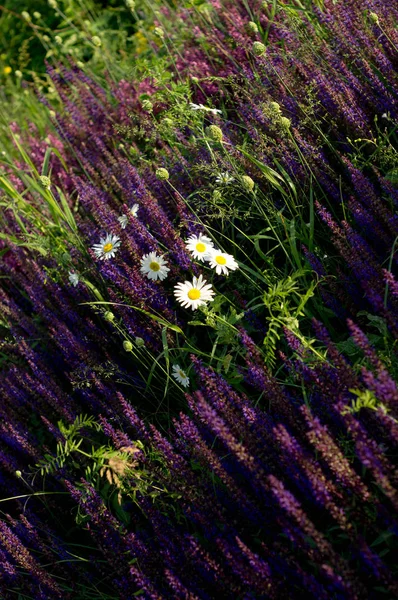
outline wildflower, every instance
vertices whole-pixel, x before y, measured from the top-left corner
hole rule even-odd
[[[206,132],[209,138],[216,142],[222,142],[223,137],[223,133],[220,127],[219,127],[215,125],[210,125],[210,126],[206,128]]]
[[[41,18],[41,13],[40,13],[37,11],[36,10],[33,14],[34,18],[38,20],[39,19]]]
[[[107,234],[106,237],[100,239],[99,243],[94,245],[92,248],[97,258],[101,260],[107,260],[113,257],[120,246],[120,238],[112,234]]]
[[[217,113],[221,114],[223,112],[219,109],[218,109],[207,107],[202,104],[196,104],[191,102],[189,105],[192,110],[203,110],[209,112],[210,112],[213,114],[217,114]]]
[[[270,109],[274,112],[278,114],[281,114],[281,109],[280,105],[276,102],[275,101],[271,101],[269,104]]]
[[[266,51],[266,46],[260,42],[256,41],[253,43],[252,50],[254,55],[259,57],[263,55]]]
[[[172,373],[173,377],[184,387],[188,387],[189,385],[189,378],[186,374],[181,368],[178,364],[174,365],[173,364]]]
[[[129,341],[128,340],[124,340],[123,343],[123,349],[127,352],[131,352],[133,348],[133,344]]]
[[[118,216],[118,220],[122,229],[125,229],[127,225],[128,221],[128,216],[124,214],[119,217]],[[129,212],[133,215],[132,216],[136,217],[138,212],[139,206],[136,202],[131,208]]]
[[[20,70],[16,70],[15,72],[15,76],[20,79],[24,76],[23,75],[21,71]]]
[[[12,72],[12,68],[9,66],[7,66],[3,68],[3,71],[4,75],[8,75]]]
[[[153,103],[148,99],[143,99],[142,102],[142,106],[143,110],[148,111],[146,112],[151,112],[153,109]]]
[[[147,276],[150,280],[164,280],[170,270],[162,256],[158,255],[154,252],[144,255],[141,260],[141,268],[140,270],[142,274]]]
[[[79,282],[79,278],[78,274],[71,271],[69,271],[69,282],[75,287],[77,286]]]
[[[106,311],[104,315],[105,320],[109,322],[113,322],[115,318],[115,315],[110,311]]]
[[[40,176],[39,177],[39,181],[42,187],[45,189],[49,190],[51,186],[51,181],[49,177],[42,175]]]
[[[102,42],[99,36],[93,36],[91,42],[92,40],[93,45],[98,48],[102,46]]]
[[[16,470],[15,472],[15,476],[18,478],[22,478],[22,472],[20,470]]]
[[[213,248],[213,244],[212,240],[208,237],[203,235],[197,236],[192,235],[186,242],[186,246],[196,260],[202,261],[206,260],[209,250]]]
[[[178,283],[174,288],[174,295],[180,304],[185,307],[190,307],[194,310],[212,300],[214,295],[211,284],[207,284],[201,274],[199,278],[194,277],[192,282],[186,281],[183,283]]]
[[[25,21],[29,22],[31,21],[31,17],[29,13],[27,11],[23,11],[22,10],[21,15]]]
[[[126,0],[126,5],[132,12],[135,8],[135,0]]]
[[[281,125],[283,129],[287,130],[289,129],[291,125],[291,120],[286,117],[281,117],[280,122]]]
[[[242,184],[245,191],[250,192],[254,189],[254,186],[255,184],[252,178],[246,175],[242,176]]]
[[[220,173],[216,178],[216,183],[218,183],[222,185],[228,185],[234,181],[234,178],[227,172],[222,172],[224,173]]]
[[[235,260],[233,256],[214,248],[209,251],[208,257],[207,257],[211,267],[216,269],[216,273],[220,275],[222,274],[229,275],[229,270],[235,270],[239,268],[238,264]]]
[[[169,172],[164,168],[158,168],[156,171],[156,177],[160,180],[168,180],[169,178]]]
[[[58,8],[56,0],[48,0],[48,5],[51,6],[49,7],[54,9]]]

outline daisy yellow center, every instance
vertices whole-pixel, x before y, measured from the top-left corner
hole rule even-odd
[[[199,252],[204,252],[206,249],[206,247],[204,243],[200,242],[196,244],[196,250]]]
[[[150,263],[149,267],[151,270],[156,272],[160,270],[160,266],[158,262],[154,261]]]
[[[184,372],[180,370],[179,372],[179,376],[182,378],[185,378],[186,376]]]
[[[200,290],[194,288],[188,291],[188,298],[191,300],[195,300],[199,299],[201,295]]]
[[[103,251],[106,253],[110,252],[113,248],[113,244],[112,243],[108,243],[103,246]]]
[[[220,255],[219,255],[215,257],[215,261],[220,265],[225,265],[227,261],[226,258]]]

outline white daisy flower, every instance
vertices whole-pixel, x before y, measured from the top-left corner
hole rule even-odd
[[[216,109],[204,106],[203,104],[196,104],[191,102],[190,104],[190,108],[193,110],[203,110],[209,112],[210,112],[213,114],[221,113],[223,112],[219,109]]]
[[[188,249],[196,260],[202,261],[206,260],[206,258],[211,248],[213,248],[213,243],[211,239],[205,235],[201,235],[197,236],[193,235],[186,241],[186,245]]]
[[[229,274],[229,270],[235,270],[239,268],[238,264],[232,255],[225,253],[220,250],[212,248],[209,252],[207,256],[207,260],[209,261],[211,267],[216,269],[216,273],[220,275],[222,274],[227,275]]]
[[[188,387],[189,385],[189,378],[186,374],[181,368],[178,364],[172,366],[172,374],[175,379],[184,387]]]
[[[77,286],[79,282],[79,278],[78,274],[73,272],[69,271],[69,277],[68,277],[70,284],[76,287]]]
[[[120,246],[121,242],[119,237],[112,234],[107,234],[106,237],[100,239],[100,243],[93,245],[92,248],[97,258],[101,260],[107,260],[113,257],[116,253]]]
[[[158,255],[154,252],[144,255],[141,260],[141,268],[140,270],[142,274],[147,276],[150,280],[164,280],[170,270],[162,256]]]
[[[201,274],[199,278],[194,277],[192,282],[186,281],[183,283],[178,283],[174,288],[174,295],[181,305],[185,307],[190,307],[194,310],[212,300],[214,295],[211,284],[207,284]]]
[[[220,184],[221,185],[228,185],[234,181],[234,178],[227,172],[222,172],[224,173],[220,173],[216,178],[216,183]]]
[[[117,218],[119,219],[118,220],[122,229],[125,229],[127,225],[128,221],[128,216],[124,214]],[[137,217],[139,206],[136,202],[131,208],[129,212],[133,215],[131,216]]]

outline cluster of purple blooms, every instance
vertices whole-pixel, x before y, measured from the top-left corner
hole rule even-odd
[[[164,288],[139,272],[141,256],[167,248],[171,281],[192,270],[198,276],[183,239],[204,232],[182,199],[209,185],[206,174],[191,175],[192,166],[212,161],[208,150],[193,142],[188,126],[174,132],[178,143],[170,146],[144,113],[139,95],[157,91],[154,82],[121,82],[108,93],[76,67],[48,69],[64,106],[53,120],[60,139],[56,143],[68,161],[69,173],[52,157],[52,189],[62,188],[70,200],[87,255],[78,246],[69,248],[64,277],[53,255],[39,256],[21,246],[0,240],[0,306],[5,340],[1,343],[0,412],[0,595],[6,599],[26,596],[41,600],[87,597],[133,599],[139,591],[145,599],[254,599],[309,598],[349,600],[398,596],[396,565],[397,508],[398,387],[364,332],[363,311],[381,318],[391,339],[398,338],[398,284],[395,278],[398,192],[382,166],[356,166],[350,139],[373,137],[376,116],[390,124],[398,120],[397,7],[391,2],[353,0],[343,7],[326,0],[324,9],[295,30],[282,11],[271,20],[255,1],[252,8],[263,31],[267,31],[268,49],[263,56],[252,56],[253,31],[248,33],[246,3],[213,0],[213,26],[202,27],[193,10],[185,8],[179,16],[194,25],[177,60],[177,71],[196,77],[194,102],[207,104],[209,93],[225,112],[205,116],[220,127],[232,157],[261,189],[267,185],[254,165],[238,152],[243,140],[256,149],[256,159],[271,167],[276,158],[304,193],[309,179],[318,181],[316,211],[331,240],[324,243],[340,255],[329,264],[316,249],[301,248],[302,256],[322,280],[320,294],[338,323],[347,323],[347,331],[364,358],[358,367],[342,356],[323,324],[313,319],[312,331],[325,352],[325,361],[316,361],[293,333],[286,331],[285,352],[279,355],[287,380],[283,386],[266,367],[256,338],[264,324],[259,316],[246,314],[248,327],[239,329],[243,379],[236,386],[192,354],[194,389],[174,411],[172,423],[157,422],[156,392],[147,391],[138,367],[133,366],[111,321],[87,304],[93,299],[85,285],[71,285],[66,274],[70,267],[96,283],[130,338],[142,340],[150,352],[163,352],[162,329],[134,305],[184,329],[189,319],[178,311]],[[77,458],[44,479],[29,477],[29,469],[64,439],[56,423],[71,423],[80,414],[94,415],[111,445],[118,450],[141,442],[143,449],[137,460],[164,493],[157,501],[139,492],[134,503],[124,499],[121,505],[128,520],[124,523],[83,475],[84,463]],[[175,187],[158,180],[146,162],[136,167],[116,126],[129,126],[132,113],[141,116],[155,150]],[[90,249],[103,231],[117,235],[122,244],[113,260],[99,261]],[[258,108],[276,102],[286,119],[284,128],[275,128],[269,113]],[[39,167],[44,157],[44,145],[33,138],[26,140]],[[3,233],[22,234],[20,223],[8,212]],[[373,408],[352,409],[357,395],[374,399]],[[154,121],[166,107],[154,104]],[[305,109],[313,110],[311,123],[304,123]],[[118,377],[103,377],[110,364]],[[20,191],[24,188],[14,174],[9,177]],[[83,521],[76,536],[77,508]],[[130,210],[137,203],[140,219]],[[175,17],[165,8],[163,18]],[[312,104],[305,91],[312,88]],[[139,153],[139,142],[130,144]]]

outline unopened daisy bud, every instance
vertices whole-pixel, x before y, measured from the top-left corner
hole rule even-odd
[[[25,21],[29,22],[31,21],[31,17],[29,13],[26,11],[22,11],[21,15]]]
[[[42,175],[40,176],[39,177],[39,181],[43,188],[48,189],[50,189],[51,185],[51,181],[49,177]]]
[[[109,322],[113,322],[115,318],[115,315],[110,311],[106,311],[104,315],[105,320]]]
[[[20,470],[16,470],[15,472],[15,476],[18,478],[21,478],[22,476],[22,472]]]
[[[131,352],[133,348],[133,346],[131,342],[127,340],[126,339],[123,343],[123,347],[126,352]]]
[[[257,41],[253,43],[252,47],[252,51],[254,55],[259,57],[265,54],[266,50],[266,46],[260,42]]]
[[[143,338],[139,337],[136,337],[135,340],[135,345],[139,348],[143,347],[145,346],[145,342]]]
[[[46,35],[43,35],[42,38],[43,41],[47,43],[51,41],[50,37]],[[61,41],[62,43],[62,40]]]
[[[126,0],[126,5],[130,10],[134,10],[135,8],[135,0]]]
[[[77,61],[76,64],[78,68],[83,69],[85,66],[85,64],[81,61]]]
[[[161,39],[164,39],[165,34],[164,33],[163,29],[160,27],[155,27],[154,32],[155,35]]]
[[[255,183],[254,182],[252,178],[246,175],[243,175],[242,178],[242,183],[243,187],[247,192],[251,192],[254,188]]]
[[[246,24],[246,28],[249,34],[257,34],[258,32],[258,27],[256,23],[252,21],[250,21]]]
[[[163,168],[158,168],[156,171],[156,177],[160,180],[162,181],[170,179],[169,178],[169,173],[167,169]]]
[[[142,105],[143,109],[149,112],[153,110],[153,104],[149,99],[145,99],[142,101]]]
[[[199,78],[195,76],[191,76],[191,79],[192,83],[196,84],[199,83]]]
[[[50,7],[51,8],[55,9],[57,8],[57,4],[56,0],[48,0],[48,4]]]
[[[273,112],[280,113],[281,113],[281,110],[280,105],[276,102],[273,101],[269,103],[269,107],[271,108]]]
[[[219,127],[215,125],[211,125],[205,129],[208,137],[211,139],[216,142],[221,142],[223,138],[223,133],[220,127]]]
[[[54,41],[55,39],[56,44],[61,45],[62,45],[62,40],[61,36],[57,36],[59,35],[55,36]],[[44,40],[44,35],[43,38]]]
[[[99,36],[93,36],[91,42],[92,40],[93,45],[98,48],[102,46],[102,42]]]
[[[377,14],[373,12],[370,12],[369,14],[369,18],[372,23],[375,24],[379,24],[379,18]]]
[[[37,11],[36,10],[33,14],[34,18],[38,20],[39,19],[41,18],[41,13],[40,13]]]
[[[21,71],[20,70],[16,70],[15,72],[15,76],[20,79],[24,76],[23,75]]]
[[[289,129],[291,125],[291,120],[286,117],[281,117],[280,122],[280,123],[283,128],[284,129],[288,130]]]

